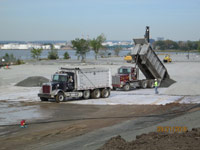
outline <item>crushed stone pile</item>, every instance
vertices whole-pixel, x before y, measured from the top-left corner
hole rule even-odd
[[[49,82],[49,79],[46,78],[41,76],[31,76],[33,77],[29,77],[21,81],[14,86],[30,87],[35,87],[42,86],[43,83],[45,83]]]
[[[117,136],[112,138],[105,143],[99,150],[161,150],[159,149],[166,150],[178,150],[176,149],[185,150],[199,150],[200,136],[200,128],[193,128],[192,131],[188,131],[181,133],[164,133],[152,132],[147,134],[143,134],[139,136],[136,136],[136,140],[129,142],[125,141],[121,136]]]
[[[176,83],[176,81],[172,79],[168,78],[167,78],[163,80],[162,79],[160,86],[161,87],[168,87],[175,83]]]

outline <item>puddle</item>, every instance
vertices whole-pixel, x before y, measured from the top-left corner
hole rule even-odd
[[[42,111],[39,105],[28,106],[24,106],[19,102],[0,102],[0,125],[4,125],[19,124],[22,119],[24,119],[28,122],[26,123],[33,121],[35,119],[39,119],[46,118],[47,116],[47,114]]]

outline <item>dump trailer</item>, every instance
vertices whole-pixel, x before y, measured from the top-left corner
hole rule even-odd
[[[131,53],[132,57],[135,58],[136,65],[137,65],[146,78],[147,79],[159,79],[160,81],[166,78],[170,78],[166,68],[163,64],[162,62],[156,54],[151,46],[151,44],[147,42],[148,41],[144,38],[142,39],[133,39],[135,44],[135,46]]]
[[[131,51],[131,55],[135,63],[135,66],[131,67],[123,66],[118,69],[118,73],[116,75],[112,76],[112,83],[113,89],[117,89],[118,88],[123,89],[127,91],[130,90],[131,87],[136,88],[145,88],[149,87],[150,88],[154,87],[154,80],[157,79],[160,85],[161,81],[167,78],[170,78],[166,68],[165,67],[162,62],[156,54],[151,46],[149,38],[149,27],[147,26],[146,28],[145,37],[140,39],[133,39],[135,46],[133,50]],[[143,73],[146,78],[147,79],[140,80],[139,77],[139,69]]]
[[[111,72],[109,69],[99,68],[86,68],[82,69],[76,68],[62,68],[52,76],[52,79],[50,83],[44,83],[42,87],[39,94],[37,95],[40,97],[41,101],[48,101],[48,99],[55,99],[56,101],[57,102],[64,101],[66,97],[69,98],[80,98],[87,99],[92,98],[96,99],[101,97],[105,98],[109,97],[111,88],[112,88],[111,77]]]

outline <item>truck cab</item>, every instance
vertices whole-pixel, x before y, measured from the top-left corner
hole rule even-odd
[[[123,66],[118,69],[118,73],[116,75],[112,76],[112,82],[113,90],[119,89],[123,89],[124,91],[128,91],[132,88],[153,88],[154,84],[154,79],[144,79],[140,80],[139,77],[139,68],[131,67],[127,66]]]
[[[52,83],[52,87],[53,91],[55,89],[60,89],[66,92],[69,91],[73,91],[74,87],[74,74],[68,73],[63,73],[65,74],[59,73],[58,74],[54,74],[52,78],[51,85]]]
[[[48,101],[48,99],[52,99],[56,98],[57,101],[64,101],[65,98],[64,93],[67,92],[73,92],[74,88],[75,90],[74,77],[74,73],[72,72],[65,72],[59,71],[61,72],[56,72],[52,77],[51,82],[43,84],[42,89],[41,89],[39,94],[37,95],[40,97],[41,101]]]
[[[114,91],[117,88],[123,88],[125,90],[129,90],[130,88],[130,82],[133,81],[137,80],[139,73],[138,74],[138,69],[137,69],[133,67],[123,66],[118,69],[118,73],[116,75],[112,76],[112,84]]]

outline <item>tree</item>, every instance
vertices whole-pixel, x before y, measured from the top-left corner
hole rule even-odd
[[[48,59],[58,59],[59,58],[57,50],[55,49],[53,44],[50,43],[49,45],[50,45],[51,50],[48,54]]]
[[[165,49],[165,42],[163,41],[157,41],[153,43],[153,47],[156,49],[163,50]]]
[[[166,40],[164,41],[157,41],[153,43],[153,47],[156,49],[164,50],[169,49],[178,49],[179,47],[179,45],[177,44],[178,43],[171,40]]]
[[[94,51],[95,53],[95,58],[97,61],[97,55],[98,57],[99,51],[102,47],[103,49],[103,47],[102,43],[105,42],[106,38],[105,38],[104,34],[99,35],[96,39],[94,37],[93,40],[90,41],[90,45]]]
[[[31,56],[35,59],[36,57],[37,61],[41,55],[41,54],[43,50],[42,48],[37,48],[39,49],[33,48],[31,51]]]
[[[116,56],[119,56],[119,53],[122,49],[122,47],[118,46],[114,48],[114,52]]]
[[[72,47],[76,50],[76,54],[79,58],[80,55],[82,59],[81,58],[81,62],[85,62],[86,53],[89,52],[89,41],[82,38],[82,39],[77,38],[77,39],[71,41],[72,45]]]
[[[51,50],[48,54],[48,59],[58,59],[59,58],[57,50],[53,49],[51,49]]]
[[[168,49],[178,49],[179,48],[177,43],[171,40],[166,40],[165,43],[165,48]]]
[[[69,53],[67,52],[65,52],[64,55],[64,59],[70,59]]]
[[[198,44],[197,50],[200,52],[200,41],[199,39]]]
[[[182,50],[188,50],[189,48],[188,49],[188,44],[184,41],[178,41],[179,49]]]

